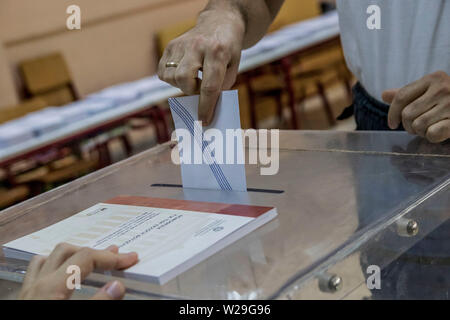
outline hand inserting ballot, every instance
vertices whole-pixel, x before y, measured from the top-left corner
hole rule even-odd
[[[83,281],[93,270],[119,270],[128,268],[137,263],[138,257],[135,252],[124,254],[118,252],[118,246],[111,246],[104,250],[96,250],[88,248],[83,248],[64,243],[60,243],[48,257],[38,256],[33,257],[28,268],[21,291],[18,299],[55,300],[69,299],[72,295],[74,290],[67,285],[67,280],[70,275],[67,272],[69,266],[77,266],[80,271],[80,281]],[[91,299],[96,300],[119,300],[123,298],[125,294],[125,288],[123,284],[118,281],[113,281],[108,283],[97,292]]]
[[[199,22],[196,27],[169,43],[159,64],[158,75],[161,79],[180,89],[188,95],[193,95],[200,91],[199,118],[205,125],[209,125],[213,118],[216,104],[222,90],[229,90],[235,82],[238,71],[242,46],[243,30],[242,21],[229,11],[219,15],[212,15],[206,12],[200,15]],[[199,70],[202,70],[202,80],[200,86],[197,77]]]
[[[245,0],[233,1],[211,0],[198,17],[196,26],[192,29],[169,43],[160,61],[158,68],[158,75],[161,79],[182,90],[185,94],[190,95],[200,92],[199,111],[199,120],[203,121],[203,126],[209,126],[213,119],[218,99],[221,91],[230,89],[236,80],[241,56],[241,50],[250,47],[260,40],[277,14],[284,0]],[[203,72],[201,83],[197,78],[199,69]]]

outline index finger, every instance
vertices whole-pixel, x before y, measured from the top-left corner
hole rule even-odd
[[[27,290],[39,276],[39,274],[46,260],[46,257],[38,255],[35,255],[31,260],[27,269],[26,275],[23,282],[22,289],[21,291],[23,292]]]
[[[210,125],[214,117],[215,110],[218,99],[221,93],[227,67],[227,63],[216,59],[210,55],[207,54],[204,61],[203,68],[203,78],[201,83],[199,107],[198,111],[199,115],[199,119],[206,126]]]
[[[411,83],[402,88],[397,92],[393,101],[389,109],[388,118],[388,124],[391,129],[396,129],[402,120],[402,112],[404,108],[416,99],[425,93],[428,88],[430,83],[427,77],[426,77]]]
[[[106,250],[96,250],[89,248],[82,248],[71,257],[58,269],[58,273],[65,278],[67,277],[66,271],[69,266],[74,265],[79,267],[81,272],[81,282],[93,271],[97,269],[102,270],[119,270],[127,268],[137,263],[138,257],[135,252],[127,253],[117,253]]]

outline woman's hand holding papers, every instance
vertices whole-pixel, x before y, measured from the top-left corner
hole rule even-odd
[[[95,270],[119,270],[128,268],[137,263],[138,257],[135,252],[124,254],[118,252],[118,246],[111,246],[104,250],[96,250],[88,248],[82,248],[68,244],[63,243],[58,245],[48,257],[36,256],[31,260],[19,297],[21,299],[51,299],[56,300],[69,299],[77,285],[79,286],[88,275]],[[108,283],[95,294],[91,299],[98,300],[121,300],[125,294],[125,287],[118,281],[113,281]]]

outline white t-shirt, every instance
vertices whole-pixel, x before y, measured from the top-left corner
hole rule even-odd
[[[384,90],[394,88],[399,88],[420,78],[427,74],[440,70],[450,73],[450,0],[338,0],[337,4],[340,18],[341,37],[346,59],[349,68],[366,89],[375,98],[381,101],[381,95]],[[370,5],[378,5],[380,20],[376,19],[376,7],[371,7],[370,13],[366,13]],[[380,29],[376,29],[378,20]]]

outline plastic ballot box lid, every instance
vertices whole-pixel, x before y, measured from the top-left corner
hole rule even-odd
[[[127,287],[130,295],[155,299],[165,298],[230,299],[256,299],[345,298],[357,293],[370,296],[366,283],[369,267],[383,269],[404,253],[425,241],[428,247],[425,253],[438,258],[449,254],[443,245],[445,237],[433,242],[428,236],[447,222],[450,214],[450,147],[448,143],[434,145],[421,138],[399,132],[339,132],[281,131],[279,135],[279,149],[261,149],[279,169],[275,175],[261,175],[261,167],[268,166],[267,162],[246,165],[248,192],[227,192],[211,190],[182,189],[180,168],[171,161],[173,145],[169,142],[0,212],[0,245],[58,222],[95,204],[120,195],[126,195],[272,206],[277,207],[278,217],[186,271],[164,285],[126,279],[121,279]],[[0,262],[1,278],[19,282],[28,263],[1,257]],[[87,295],[114,277],[102,274],[92,274],[85,283]]]

